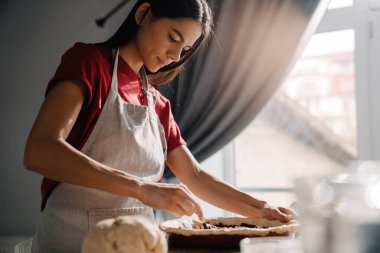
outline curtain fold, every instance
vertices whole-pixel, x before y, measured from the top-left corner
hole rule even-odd
[[[215,29],[215,35],[208,45],[191,61],[173,82],[170,86],[162,86],[158,89],[171,101],[174,117],[189,148],[200,163],[216,152],[238,135],[255,117],[269,100],[286,76],[319,23],[329,0],[215,0],[208,2],[214,11]],[[166,176],[171,178],[172,174],[167,170]]]

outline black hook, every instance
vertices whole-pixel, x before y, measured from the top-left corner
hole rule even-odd
[[[95,20],[96,25],[99,27],[103,28],[106,21],[111,17],[120,9],[130,0],[124,0],[116,6],[108,13],[103,17]]]

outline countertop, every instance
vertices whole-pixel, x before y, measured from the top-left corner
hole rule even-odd
[[[168,253],[221,253],[239,253],[241,252],[237,249],[238,250],[229,250],[211,249],[169,249]]]

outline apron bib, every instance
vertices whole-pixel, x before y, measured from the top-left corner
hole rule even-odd
[[[166,143],[164,130],[155,111],[155,96],[154,91],[149,91],[145,72],[142,66],[140,73],[147,102],[147,106],[133,104],[124,102],[118,92],[117,72],[118,66],[119,50],[117,50],[114,65],[110,91],[96,124],[88,139],[80,151],[97,161],[110,167],[118,169],[152,182],[158,181],[162,177],[166,156]],[[33,239],[32,252],[45,253],[51,252],[60,253],[77,253],[81,251],[82,240],[86,234],[98,221],[123,215],[141,214],[154,222],[153,210],[136,199],[113,194],[103,191],[64,183],[60,183],[51,194],[43,211]]]

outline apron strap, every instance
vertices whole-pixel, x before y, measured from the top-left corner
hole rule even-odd
[[[142,87],[146,96],[148,108],[154,106],[154,101],[152,101],[153,99],[152,94],[147,94],[150,93],[148,86],[147,76],[145,71],[145,67],[143,66],[142,66],[139,71],[139,75],[142,83]],[[113,88],[117,91],[118,91],[117,82],[117,72],[118,64],[119,52],[119,48],[116,49],[112,49],[112,54],[114,58],[113,77],[111,78],[116,80],[111,83],[116,86]]]
[[[144,66],[142,66],[139,72],[140,77],[142,82],[143,89],[145,93],[147,101],[147,106],[150,108],[154,108],[154,97],[153,92],[149,91],[147,77]]]
[[[144,66],[142,67],[141,68],[139,72],[140,77],[142,81],[143,89],[146,91],[148,91],[148,85],[147,76],[145,71],[145,67]]]
[[[117,93],[118,91],[118,83],[117,76],[118,64],[119,50],[118,48],[116,49],[112,49],[112,53],[114,61],[113,69],[112,73],[112,77],[111,86]]]

